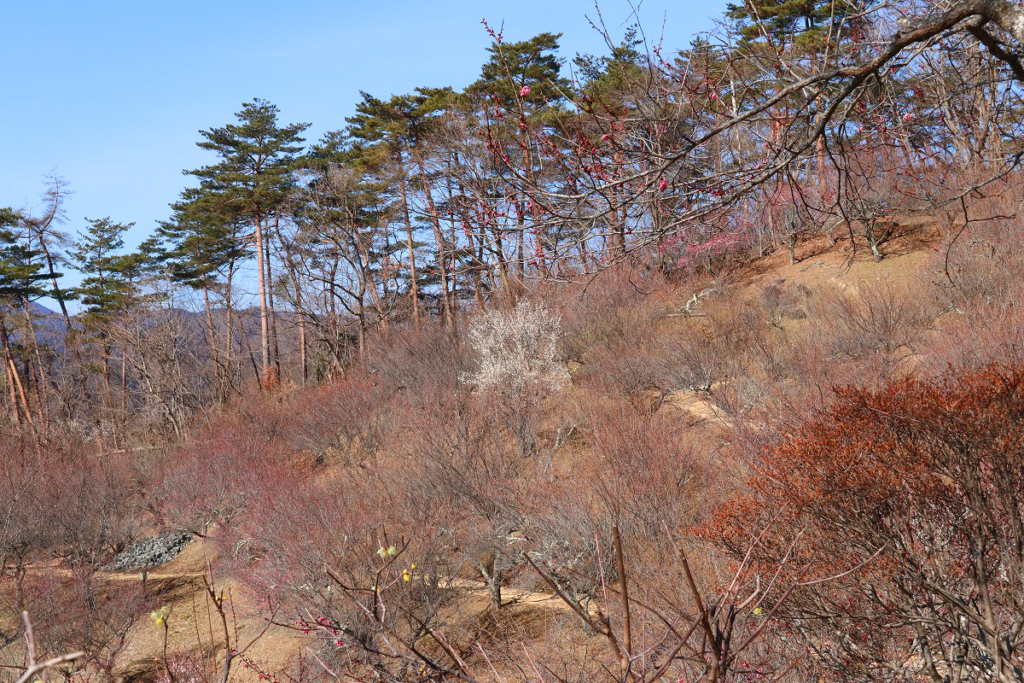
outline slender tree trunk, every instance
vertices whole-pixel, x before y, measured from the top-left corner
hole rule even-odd
[[[337,289],[337,276],[339,265],[338,259],[336,257],[332,262],[328,282],[327,305],[330,321],[330,335],[333,340],[332,349],[334,364],[340,370],[343,366],[343,351],[346,345],[343,339],[343,335],[339,321]]]
[[[108,408],[112,407],[113,401],[110,367],[110,349],[106,332],[100,334],[101,345],[101,357],[104,379],[104,383],[106,390],[106,403]]]
[[[519,129],[523,159],[523,170],[527,180],[527,187],[535,187],[530,141],[527,127],[525,125]],[[525,217],[527,206],[522,206],[518,212],[519,230],[518,258],[520,265],[520,275],[525,285],[526,273],[525,244],[526,240]],[[530,206],[531,214],[533,203],[527,191],[520,199],[525,199],[525,203]],[[536,226],[536,220],[532,225]]]
[[[15,398],[15,406],[20,401],[21,409],[34,441],[37,453],[41,455],[42,451],[40,439],[31,412],[28,400],[11,351],[10,342],[5,320],[0,315],[0,345],[3,351],[9,379],[12,380],[12,394]],[[17,424],[22,424],[19,418]],[[15,389],[17,393],[13,394]]]
[[[294,299],[295,311],[299,333],[300,377],[302,386],[306,386],[308,379],[307,342],[307,308],[304,304],[304,299],[300,275],[300,259],[296,258],[290,243],[285,240],[278,230],[277,237],[284,255],[284,263],[288,274],[291,279],[295,294]]]
[[[272,241],[271,236],[267,236],[264,245],[266,250],[265,259],[267,271],[267,296],[272,346],[273,357],[276,375],[279,379],[281,375],[281,367],[279,345],[276,320],[276,312],[274,303],[273,290],[272,263],[270,247]],[[275,232],[279,232],[279,216],[275,215]]]
[[[225,369],[228,387],[233,386],[233,359],[234,355],[233,350],[234,337],[233,332],[233,310],[232,291],[235,263],[232,259],[228,266],[227,275],[225,281],[225,349],[224,357]]]
[[[410,296],[413,315],[414,327],[416,331],[420,331],[420,318],[417,275],[413,233],[407,194],[406,181],[403,176],[400,181],[400,190],[402,200],[407,239],[407,248],[409,252],[410,276]]]
[[[360,367],[365,368],[365,347],[366,335],[365,308],[361,302],[358,304],[358,312],[357,316],[358,322],[357,338],[359,363]]]
[[[422,157],[416,156],[421,179],[431,217],[432,226],[437,248],[437,257],[442,295],[442,310],[445,324],[451,327],[454,323],[454,314],[448,294],[449,290],[448,282],[447,257],[440,225],[440,220],[426,174],[425,165]]]
[[[458,246],[457,221],[453,211],[450,215],[450,236],[452,248],[451,261],[451,299],[453,307],[457,308],[458,302],[458,267],[457,260]],[[453,166],[453,157],[449,154],[446,159],[447,169],[445,176],[446,193],[450,199],[453,195],[452,182]]]
[[[260,369],[261,379],[266,376],[270,368],[270,349],[269,326],[267,299],[267,289],[264,248],[264,241],[262,219],[257,209],[255,225],[255,249],[257,257],[258,283],[258,292],[260,308],[261,334],[261,352],[262,356]]]
[[[10,397],[13,424],[21,425],[23,419],[20,411],[16,385],[16,368],[13,363],[5,321],[0,318],[0,340],[2,340],[3,347],[5,373],[7,378],[7,384]]]
[[[33,383],[38,414],[40,422],[40,428],[45,438],[49,430],[49,410],[47,373],[44,366],[39,343],[28,301],[23,301],[23,309],[29,338],[31,341],[35,358],[35,379]]]
[[[71,322],[65,301],[65,297],[59,285],[53,257],[51,255],[48,245],[41,234],[39,240],[41,249],[44,255],[48,270],[48,275],[52,284],[54,297],[57,301],[69,334],[71,330]]]
[[[301,309],[298,313],[299,340],[300,352],[301,376],[301,385],[306,386],[308,379],[307,344],[307,336],[305,316]]]
[[[515,296],[511,286],[508,268],[508,259],[505,254],[504,249],[504,241],[502,235],[503,230],[495,225],[494,234],[494,246],[491,251],[495,256],[497,260],[497,274],[501,289],[510,300],[514,300]]]
[[[52,287],[53,298],[57,301],[65,324],[65,342],[71,349],[77,372],[77,379],[82,395],[86,402],[91,401],[80,347],[78,343],[77,335],[72,323],[66,304],[66,297],[59,285],[54,259],[44,236],[41,232],[38,236],[40,247],[43,253]]]
[[[625,227],[626,221],[620,210],[623,204],[622,197],[622,191],[617,185],[612,191],[612,204],[609,208],[609,214],[615,217],[611,237],[611,248],[608,258],[612,263],[616,258],[625,256]],[[622,165],[621,155],[617,152],[613,155],[614,175],[615,181],[621,181]]]
[[[482,288],[482,278],[481,274],[482,260],[482,249],[480,255],[478,255],[472,232],[468,232],[467,237],[467,250],[471,257],[471,263],[474,291],[474,299],[478,308],[482,310],[484,307],[484,302]]]
[[[521,283],[525,283],[526,273],[525,244],[526,237],[525,218],[525,207],[521,198],[516,198],[517,208],[518,238],[516,261],[518,266]]]
[[[121,394],[120,398],[121,418],[122,431],[127,431],[127,371],[127,348],[126,343],[122,343],[121,356],[121,366],[120,370],[121,374]]]
[[[307,337],[307,310],[303,302],[304,298],[302,293],[301,282],[298,272],[298,266],[290,256],[288,262],[289,270],[295,290],[295,304],[299,334],[300,370],[301,384],[305,386],[308,380]]]
[[[248,332],[246,328],[244,316],[239,316],[240,333],[253,368],[254,375],[257,385],[262,392],[264,388],[263,379],[267,376],[265,372],[262,372],[257,362],[251,346]]]
[[[357,232],[353,236],[352,241],[360,261],[360,265],[363,293],[369,289],[379,319],[382,331],[386,336],[388,333],[388,322],[386,312],[370,267],[369,254],[362,242],[361,236]]]
[[[202,278],[202,284],[207,332],[208,342],[211,360],[214,365],[215,375],[217,386],[218,401],[222,403],[226,399],[226,394],[224,376],[224,369],[220,360],[216,342],[215,329],[209,292],[209,283],[205,273]]]

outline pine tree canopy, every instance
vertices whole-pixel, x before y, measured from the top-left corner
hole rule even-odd
[[[820,48],[827,42],[839,39],[838,27],[862,10],[865,3],[854,0],[745,0],[742,4],[731,3],[727,5],[726,17],[737,20],[742,39],[746,42],[792,42],[808,49]]]
[[[516,42],[496,42],[489,47],[490,58],[482,67],[481,77],[466,90],[471,94],[496,96],[506,106],[518,98],[538,106],[548,102],[557,102],[562,100],[570,85],[561,75],[561,67],[564,60],[557,56],[561,35],[545,32],[527,40]]]
[[[10,208],[0,208],[0,298],[5,304],[19,306],[23,305],[46,294],[39,284],[50,277],[47,273],[43,272],[43,263],[40,258],[41,252],[30,247],[28,241],[15,229],[22,217]]]

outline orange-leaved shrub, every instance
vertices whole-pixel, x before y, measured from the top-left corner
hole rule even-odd
[[[765,584],[797,584],[799,588],[776,613],[782,627],[812,653],[803,664],[832,680],[1017,681],[1024,659],[1024,369],[992,365],[934,380],[908,379],[889,383],[877,391],[839,389],[835,403],[757,454],[748,492],[722,510],[719,523],[703,535],[716,536],[740,558],[750,552]]]

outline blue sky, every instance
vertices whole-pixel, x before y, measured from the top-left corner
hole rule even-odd
[[[595,17],[593,0],[448,1],[441,2],[318,0],[197,0],[71,1],[7,2],[0,31],[0,63],[3,69],[0,119],[0,206],[26,207],[38,202],[44,175],[54,170],[68,180],[75,193],[67,205],[70,233],[82,228],[85,217],[137,223],[126,242],[133,247],[151,231],[189,180],[180,171],[213,163],[212,154],[196,148],[199,130],[230,123],[243,102],[259,96],[280,106],[283,122],[310,122],[308,140],[343,127],[362,89],[382,97],[424,86],[464,86],[477,78],[489,40],[479,21],[485,17],[494,27],[504,22],[507,40],[521,40],[543,31],[564,32],[561,54],[568,60],[578,52],[602,53],[603,43],[584,16]],[[694,34],[710,28],[726,1],[648,0],[640,8],[641,22],[653,41],[664,31],[665,48],[684,48]],[[603,0],[601,10],[612,35],[621,35],[632,12],[627,0]]]

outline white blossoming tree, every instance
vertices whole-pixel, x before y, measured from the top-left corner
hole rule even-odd
[[[471,346],[479,358],[479,364],[476,372],[465,378],[467,382],[483,389],[518,394],[530,389],[556,391],[567,384],[568,374],[563,364],[559,362],[557,349],[561,318],[557,313],[523,300],[514,309],[490,311],[477,316],[469,327],[468,336]]]

